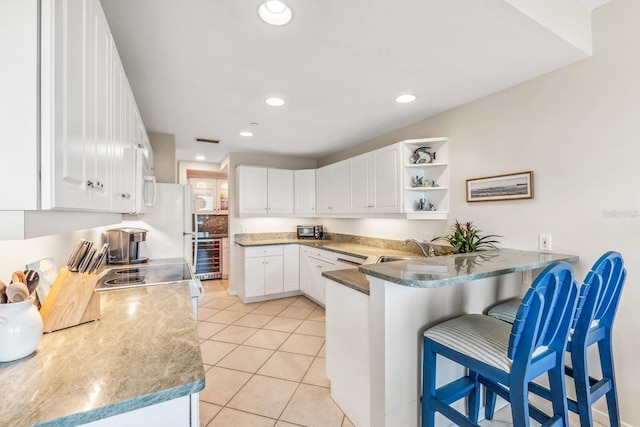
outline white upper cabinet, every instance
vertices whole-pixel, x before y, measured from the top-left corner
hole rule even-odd
[[[294,175],[292,170],[276,169],[268,169],[267,185],[268,211],[268,215],[289,215],[293,214],[294,208]]]
[[[346,213],[349,208],[349,161],[346,160],[317,169],[316,174],[316,209],[318,214],[331,214]]]
[[[42,209],[75,209],[101,211],[124,212],[128,205],[126,198],[131,196],[130,181],[124,182],[132,172],[123,170],[132,164],[124,161],[123,148],[138,145],[150,158],[148,139],[113,40],[108,23],[98,0],[81,0],[73,1],[53,0],[42,3],[41,95],[42,117]]]
[[[239,215],[247,215],[264,216],[268,215],[277,216],[289,216],[293,214],[294,198],[294,191],[293,170],[273,169],[251,166],[238,166],[237,171],[238,183]]]
[[[354,213],[401,213],[400,158],[401,144],[394,145],[355,157],[349,160],[350,166],[350,211]]]
[[[0,4],[0,55],[3,65],[0,69],[0,151],[3,164],[0,170],[0,179],[2,186],[0,192],[0,210],[35,210],[39,208],[39,195],[38,188],[39,174],[38,155],[39,157],[38,119],[38,1],[2,0]]]
[[[294,189],[295,193],[294,198],[294,213],[298,215],[312,215],[316,213],[316,172],[315,168],[310,170],[298,170],[294,171]]]

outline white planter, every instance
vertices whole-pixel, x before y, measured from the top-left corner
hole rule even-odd
[[[33,304],[34,298],[32,297],[24,302],[0,304],[0,362],[7,362],[16,360],[27,356],[34,352],[39,344],[42,337],[43,325],[41,317],[36,306]]]

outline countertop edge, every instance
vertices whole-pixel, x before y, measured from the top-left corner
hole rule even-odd
[[[87,411],[33,425],[39,427],[63,427],[71,425],[79,425],[107,418],[140,409],[153,405],[158,404],[189,395],[203,390],[205,385],[204,370],[203,371],[203,377],[197,381],[180,386],[164,390],[125,401],[120,402]]]
[[[364,274],[360,273],[356,267],[352,269],[349,269],[326,271],[322,273],[322,276],[358,292],[368,295],[370,294],[369,289],[369,282]],[[353,276],[355,273],[356,277],[345,277],[348,276]]]

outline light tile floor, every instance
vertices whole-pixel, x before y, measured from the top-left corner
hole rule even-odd
[[[228,295],[225,281],[203,281],[205,296],[199,305],[198,328],[205,371],[206,387],[200,394],[200,415],[202,427],[282,427],[293,426],[316,427],[351,427],[354,426],[330,397],[330,384],[325,374],[325,310],[305,297],[293,297],[252,304],[243,304],[238,297]],[[496,413],[493,421],[481,421],[483,427],[512,426],[510,411],[508,406]],[[572,417],[571,425],[580,426],[576,418]]]

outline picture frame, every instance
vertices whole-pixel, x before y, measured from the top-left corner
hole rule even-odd
[[[467,202],[497,201],[521,199],[531,199],[534,197],[533,176],[533,171],[523,172],[470,179],[466,179],[466,192]]]

